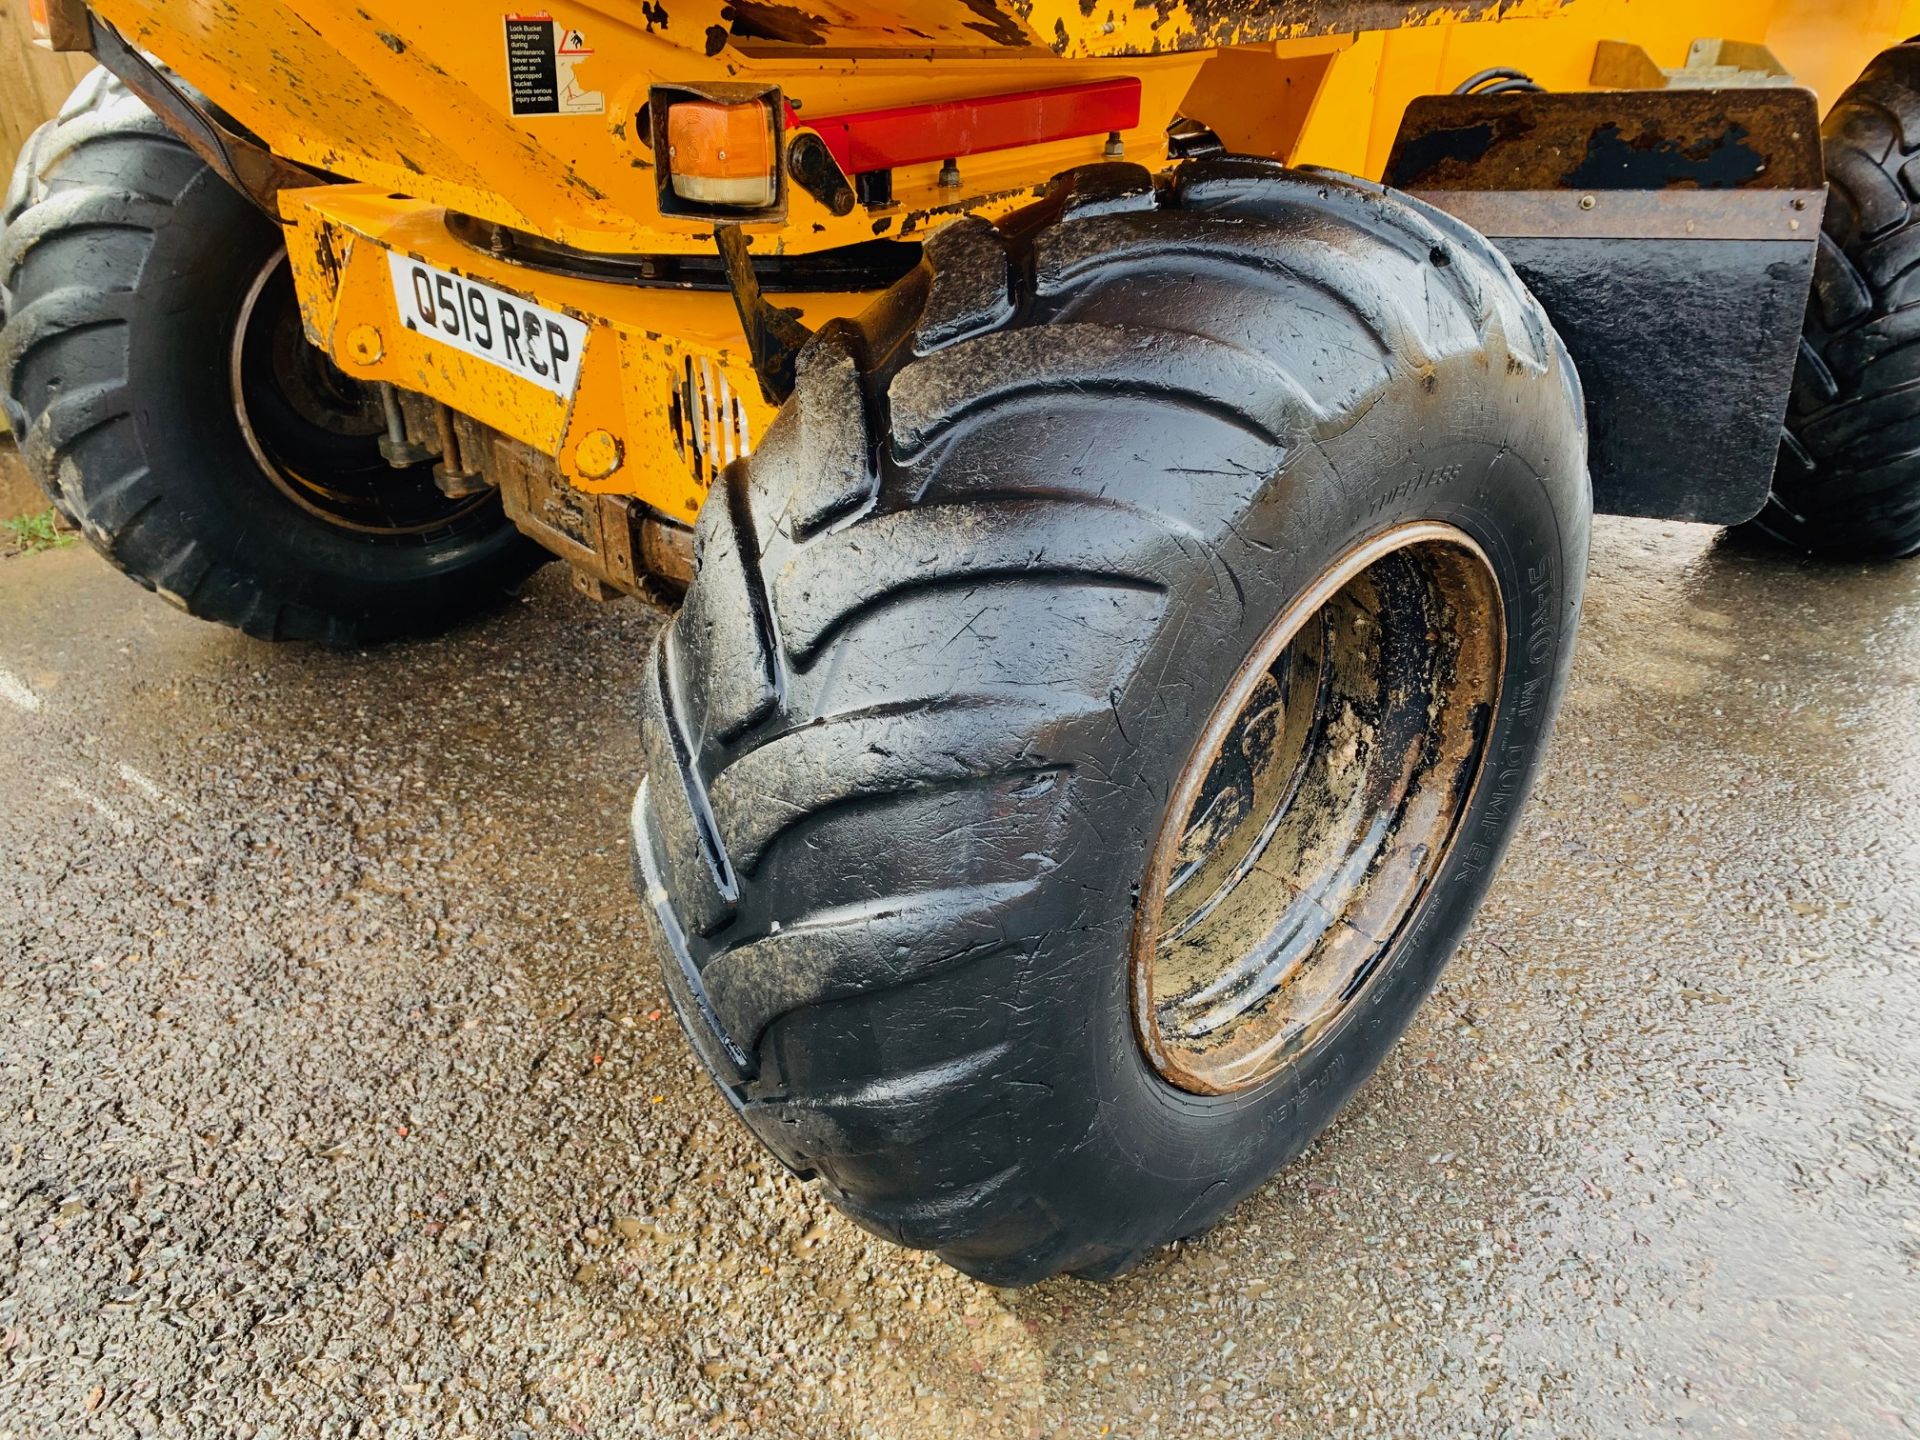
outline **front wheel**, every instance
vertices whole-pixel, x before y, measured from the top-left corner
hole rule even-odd
[[[724,475],[699,517],[697,578],[650,666],[643,721],[649,772],[635,809],[638,861],[669,945],[668,983],[698,1051],[752,1131],[863,1226],[999,1284],[1119,1272],[1158,1245],[1207,1227],[1305,1146],[1376,1067],[1426,995],[1484,893],[1525,797],[1567,677],[1591,516],[1579,387],[1544,316],[1491,246],[1453,220],[1362,183],[1235,161],[1191,164],[1166,186],[1125,165],[1065,176],[1049,201],[997,228],[969,220],[930,241],[923,265],[852,325],[829,326],[803,355],[797,391],[753,458]]]
[[[54,503],[111,563],[188,611],[272,639],[310,639],[340,645],[432,632],[499,601],[546,557],[505,519],[496,493],[449,499],[434,484],[431,461],[395,472],[378,452],[384,422],[376,393],[339,371],[304,335],[279,229],[229,187],[113,78],[96,71],[24,150],[0,219],[0,393],[29,465]]]

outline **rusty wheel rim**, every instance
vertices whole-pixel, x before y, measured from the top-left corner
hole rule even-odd
[[[1191,1093],[1225,1094],[1258,1086],[1282,1072],[1352,1009],[1420,905],[1458,836],[1481,770],[1505,666],[1504,609],[1497,580],[1483,550],[1453,525],[1422,521],[1385,532],[1343,555],[1277,619],[1234,677],[1179,775],[1148,861],[1130,947],[1136,1038],[1162,1078]]]
[[[377,442],[386,425],[375,388],[345,375],[320,349],[306,342],[286,250],[280,249],[265,261],[244,293],[229,344],[228,377],[230,396],[243,440],[265,479],[300,509],[334,527],[382,541],[407,543],[444,530],[487,504],[492,492],[452,499],[438,491],[429,463],[395,471],[381,456]]]

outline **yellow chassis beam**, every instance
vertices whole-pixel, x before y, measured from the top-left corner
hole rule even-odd
[[[462,243],[447,232],[442,209],[362,184],[282,193],[290,258],[309,337],[356,379],[387,382],[434,398],[555,458],[571,483],[585,491],[634,495],[667,515],[690,523],[714,469],[728,458],[728,436],[755,444],[775,412],[761,391],[729,293],[633,287],[531,271]],[[405,325],[396,302],[388,257],[391,251],[579,319],[588,329],[572,400]],[[813,325],[863,309],[868,295],[780,295]],[[738,431],[727,429],[737,406]]]

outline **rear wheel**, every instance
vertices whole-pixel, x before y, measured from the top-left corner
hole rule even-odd
[[[1239,161],[1194,163],[1163,187],[1132,166],[1077,172],[1004,229],[965,221],[929,242],[924,264],[852,325],[829,326],[803,355],[797,391],[752,459],[729,470],[702,509],[695,583],[655,654],[642,718],[649,771],[635,808],[638,861],[672,953],[667,982],[696,1047],[753,1132],[865,1227],[1000,1284],[1120,1271],[1156,1246],[1206,1227],[1307,1144],[1378,1064],[1429,989],[1487,886],[1545,743],[1571,655],[1590,516],[1578,385],[1541,312],[1491,246],[1452,220],[1364,184]]]
[[[317,640],[342,645],[434,631],[498,601],[546,557],[507,522],[494,493],[451,500],[434,485],[430,461],[396,472],[379,453],[382,418],[377,392],[345,375],[305,339],[279,230],[229,187],[118,83],[98,71],[28,144],[8,192],[0,241],[0,389],[27,461],[55,504],[114,565],[192,613],[268,638]]]
[[[1792,400],[1771,496],[1751,528],[1795,549],[1844,558],[1883,559],[1920,554],[1920,181],[1920,43],[1907,43],[1881,55],[1836,104],[1822,127],[1829,197]]]

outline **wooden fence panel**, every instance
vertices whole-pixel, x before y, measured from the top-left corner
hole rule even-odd
[[[75,82],[91,68],[91,58],[84,55],[55,55],[31,44],[26,0],[0,0],[0,189],[11,172],[16,155],[33,129],[55,112]]]

